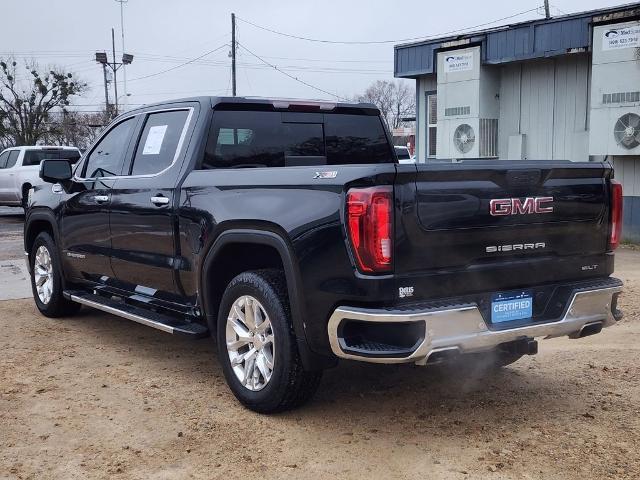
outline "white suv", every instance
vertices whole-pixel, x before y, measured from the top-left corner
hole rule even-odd
[[[5,149],[0,155],[0,206],[22,206],[26,208],[28,199],[28,193],[32,186],[43,184],[39,177],[39,170],[40,162],[44,159],[69,159],[74,165],[79,159],[81,154],[77,147],[51,146],[23,146]]]

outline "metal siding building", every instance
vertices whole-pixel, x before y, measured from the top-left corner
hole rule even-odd
[[[628,138],[640,138],[640,123],[635,131],[632,124],[640,115],[640,44],[636,43],[640,34],[640,2],[618,7],[531,21],[462,35],[431,39],[395,47],[394,64],[395,77],[416,79],[416,157],[419,162],[450,161],[454,158],[551,159],[578,161],[611,161],[616,170],[616,178],[623,183],[625,199],[624,239],[640,242],[640,147],[627,142]],[[609,38],[613,29],[631,43],[625,46]],[[622,118],[629,124],[625,132],[618,132]],[[619,139],[626,135],[625,146]]]

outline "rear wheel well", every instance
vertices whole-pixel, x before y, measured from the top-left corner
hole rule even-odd
[[[39,233],[45,231],[50,234],[53,239],[55,240],[54,232],[51,223],[46,220],[35,220],[30,223],[25,235],[25,247],[26,251],[30,256],[35,240]]]
[[[204,294],[207,298],[207,304],[210,311],[206,311],[210,328],[214,327],[223,293],[231,280],[241,273],[246,271],[270,268],[284,270],[283,262],[279,252],[275,247],[263,244],[253,243],[233,243],[223,246],[209,265],[205,275],[205,289]]]

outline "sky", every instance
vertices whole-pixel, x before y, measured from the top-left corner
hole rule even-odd
[[[148,103],[197,95],[230,95],[230,72],[231,12],[236,13],[238,46],[237,95],[319,99],[350,98],[362,92],[375,80],[393,80],[393,43],[361,45],[313,42],[276,35],[246,22],[292,35],[324,40],[354,42],[381,41],[433,36],[490,22],[522,12],[529,12],[489,25],[495,26],[542,17],[543,11],[535,0],[495,1],[460,0],[453,1],[405,0],[401,2],[373,0],[278,0],[221,1],[217,0],[128,0],[124,5],[125,51],[135,56],[126,72],[128,97],[124,97],[123,71],[118,70],[118,96],[129,108]],[[111,52],[111,27],[115,28],[117,59],[123,55],[118,0],[1,0],[4,21],[0,33],[0,59],[12,55],[20,62],[35,60],[42,67],[57,65],[71,72],[90,86],[84,97],[74,100],[75,110],[100,110],[105,105],[102,69],[94,60],[96,50]],[[551,0],[552,16],[617,5],[626,2],[601,0]]]

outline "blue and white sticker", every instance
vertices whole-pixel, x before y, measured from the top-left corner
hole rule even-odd
[[[603,33],[603,50],[612,50],[630,48],[636,48],[640,47],[640,26],[630,26],[630,27],[606,29]]]
[[[469,71],[473,69],[473,52],[466,52],[468,53],[455,54],[449,55],[445,57],[444,62],[444,73],[451,73]]]
[[[525,291],[516,295],[503,296],[503,294],[499,294],[494,297],[491,304],[491,319],[492,323],[498,323],[531,318],[533,315],[533,303],[532,296]]]

